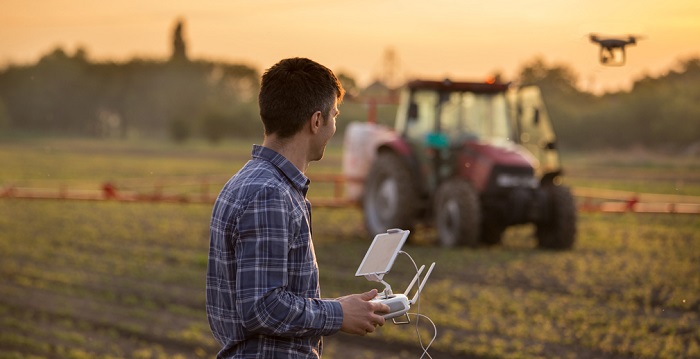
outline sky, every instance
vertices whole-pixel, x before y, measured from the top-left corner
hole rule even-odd
[[[311,58],[338,72],[349,74],[364,86],[385,72],[387,52],[394,53],[394,70],[398,79],[424,78],[480,81],[500,72],[506,80],[515,78],[523,66],[540,57],[548,65],[564,65],[574,70],[580,89],[597,93],[629,89],[634,81],[644,76],[659,76],[676,67],[683,60],[700,57],[700,1],[694,0],[403,0],[297,0],[293,1],[273,0],[131,0],[109,1],[81,0],[0,0],[0,69],[12,64],[30,64],[59,46],[71,54],[81,46],[93,61],[125,61],[135,57],[166,60],[172,50],[172,32],[178,19],[184,20],[184,34],[190,58],[242,63],[263,71],[282,58],[298,56]],[[602,66],[598,61],[598,47],[587,39],[590,33],[615,36],[638,35],[643,37],[636,45],[627,47],[627,61],[624,67]]]

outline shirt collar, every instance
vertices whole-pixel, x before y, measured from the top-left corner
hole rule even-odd
[[[280,172],[286,176],[293,186],[299,190],[306,196],[309,186],[310,180],[301,171],[282,155],[275,151],[266,147],[258,145],[253,145],[252,156],[253,159],[258,159],[265,160],[269,162],[279,169]]]

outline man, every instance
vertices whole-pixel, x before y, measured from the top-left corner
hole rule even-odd
[[[335,124],[344,91],[336,76],[327,68],[309,59],[293,58],[280,61],[263,74],[259,98],[260,115],[264,126],[263,146],[254,145],[251,159],[223,188],[214,206],[210,228],[210,244],[206,294],[208,319],[214,336],[223,347],[217,358],[317,358],[321,356],[322,337],[341,331],[364,336],[384,324],[384,318],[375,312],[386,312],[390,309],[384,304],[369,301],[376,296],[377,290],[330,300],[320,298],[318,271],[311,235],[311,207],[306,195],[310,181],[304,174],[310,162],[320,160],[328,142],[335,132]]]

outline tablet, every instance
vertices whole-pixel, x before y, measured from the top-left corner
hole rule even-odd
[[[362,276],[375,275],[380,276],[389,272],[398,254],[410,233],[408,230],[391,229],[385,233],[381,233],[376,235],[357,271],[356,276]]]

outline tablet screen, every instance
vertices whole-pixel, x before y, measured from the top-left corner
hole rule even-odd
[[[370,274],[383,274],[388,273],[392,266],[394,261],[410,232],[402,230],[398,230],[387,233],[377,234],[374,239],[357,271],[356,276],[362,276]]]

